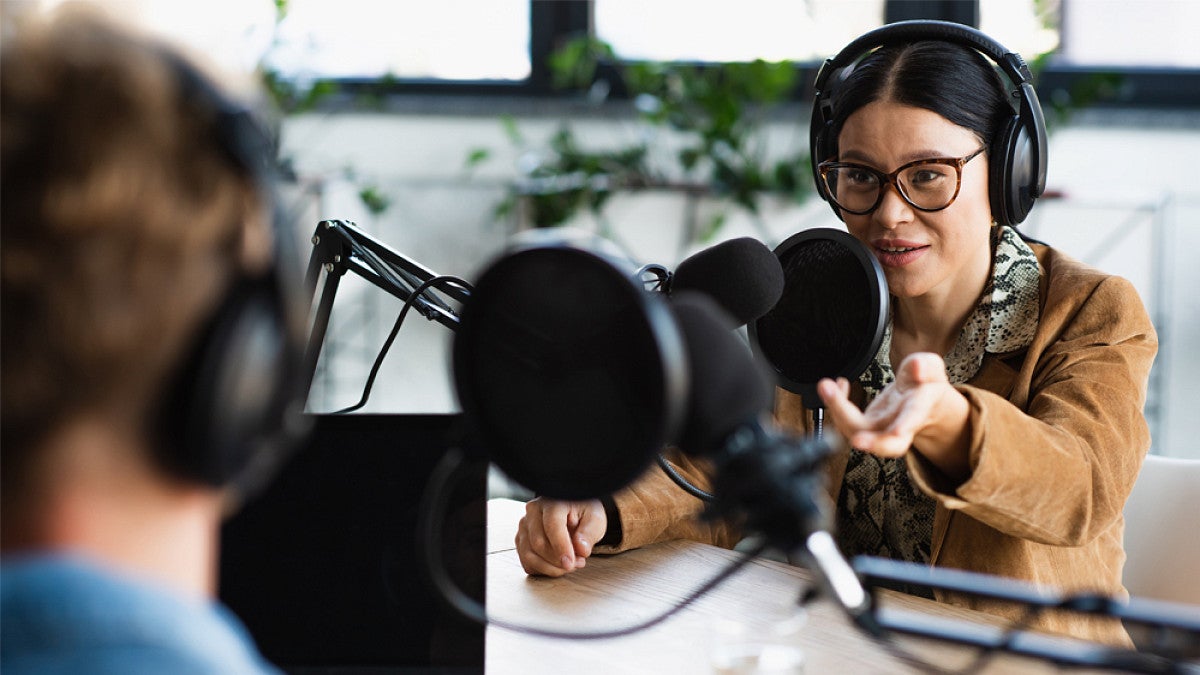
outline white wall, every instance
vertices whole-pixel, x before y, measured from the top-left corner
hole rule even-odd
[[[1050,186],[1064,198],[1042,200],[1024,228],[1029,233],[1105,269],[1130,278],[1142,294],[1160,332],[1162,348],[1152,381],[1148,412],[1154,424],[1156,453],[1200,457],[1200,416],[1194,414],[1200,391],[1200,353],[1188,347],[1200,340],[1200,304],[1192,296],[1200,286],[1200,267],[1187,258],[1200,248],[1200,189],[1195,180],[1194,158],[1200,157],[1199,116],[1144,115],[1122,121],[1096,115],[1055,132],[1051,140]],[[307,239],[320,218],[352,219],[379,239],[436,272],[472,278],[499,252],[514,229],[512,220],[498,221],[491,215],[521,154],[508,141],[497,117],[486,114],[382,114],[315,114],[288,120],[284,134],[285,153],[292,155],[311,189],[300,227]],[[326,350],[337,358],[323,360],[309,405],[315,411],[330,411],[357,401],[368,369],[400,309],[400,302],[349,275],[339,292]],[[412,313],[385,362],[366,411],[443,412],[458,410],[452,387],[449,348],[452,332]],[[663,193],[616,196],[604,212],[619,242],[638,260],[671,265],[706,243],[683,243],[684,199]],[[734,211],[718,238],[749,235],[775,243],[801,228],[839,225],[826,205],[816,200],[804,205],[770,204],[759,221]],[[577,135],[590,145],[625,144],[646,131],[612,114],[573,120]],[[349,166],[358,180],[373,183],[392,199],[392,206],[378,218],[367,214],[355,196],[355,182],[344,177]],[[806,137],[807,120],[776,123],[770,130],[771,148],[788,154]],[[560,120],[544,113],[519,117],[518,126],[535,147],[557,127]],[[465,170],[465,157],[476,147],[489,147],[495,156],[472,172]],[[585,216],[573,224],[596,229],[598,223]],[[711,202],[699,205],[702,215],[721,207]],[[671,139],[660,139],[658,147],[669,148]]]

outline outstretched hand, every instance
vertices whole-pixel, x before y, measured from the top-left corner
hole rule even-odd
[[[967,461],[969,406],[966,398],[949,383],[942,358],[934,353],[914,353],[905,358],[896,371],[896,380],[885,388],[864,410],[860,410],[849,400],[850,384],[845,378],[823,379],[818,383],[818,392],[833,425],[853,447],[883,457],[900,457],[914,447],[950,478],[963,478],[969,470]]]
[[[526,503],[526,515],[520,520],[515,540],[518,555],[526,574],[558,577],[584,567],[596,542],[603,537],[607,529],[607,516],[600,501],[568,502],[536,498]]]

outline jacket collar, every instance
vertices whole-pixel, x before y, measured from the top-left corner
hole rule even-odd
[[[952,384],[961,384],[971,381],[982,368],[986,354],[1009,354],[1023,350],[1031,344],[1039,322],[1041,274],[1038,260],[1034,252],[1012,227],[1004,226],[995,229],[992,244],[994,251],[991,277],[975,310],[964,324],[953,348],[945,357],[947,374]],[[890,356],[893,322],[889,316],[881,344],[873,361],[859,378],[869,401],[895,379]]]

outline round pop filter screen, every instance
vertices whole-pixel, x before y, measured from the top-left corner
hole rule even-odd
[[[686,363],[681,339],[662,300],[643,290],[614,264],[589,251],[562,246],[523,249],[501,258],[480,276],[463,310],[453,349],[455,381],[461,405],[492,459],[509,477],[541,495],[563,499],[595,498],[622,488],[643,472],[677,425],[685,407]]]
[[[776,306],[750,326],[752,343],[774,370],[780,386],[801,395],[807,408],[821,408],[815,384],[823,377],[856,379],[866,368],[879,348],[886,324],[888,299],[886,281],[879,263],[863,245],[846,232],[830,228],[814,228],[794,235],[775,248],[784,271],[784,291]]]

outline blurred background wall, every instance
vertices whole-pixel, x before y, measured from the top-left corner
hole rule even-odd
[[[811,83],[819,62],[865,30],[902,18],[938,18],[976,25],[1031,61],[1051,120],[1049,191],[1022,228],[1029,234],[1135,283],[1152,315],[1162,341],[1147,404],[1157,454],[1200,458],[1200,353],[1192,346],[1200,342],[1200,266],[1190,259],[1200,248],[1200,192],[1194,158],[1200,157],[1200,48],[1194,38],[1200,4],[1189,0],[750,0],[734,3],[512,0],[381,3],[364,0],[106,0],[101,7],[180,41],[219,66],[267,81],[279,114],[281,155],[291,175],[283,195],[305,242],[322,219],[349,219],[381,241],[437,273],[473,278],[520,231],[546,222],[532,196],[562,187],[562,180],[611,181],[600,207],[576,206],[553,218],[555,226],[587,229],[612,239],[635,261],[673,265],[688,254],[727,238],[749,235],[773,245],[803,228],[841,226],[827,206],[812,195],[806,155]],[[769,170],[749,209],[708,171],[731,147],[725,140],[705,148],[690,168],[680,158],[697,143],[698,129],[672,123],[672,97],[727,63],[787,64],[751,72],[756,87],[776,87],[778,96],[752,100],[740,112],[750,121],[745,150]],[[348,274],[340,289],[309,404],[315,412],[338,410],[355,402],[402,303]],[[450,365],[451,330],[412,314],[385,360],[365,412],[448,412],[457,410]],[[614,179],[628,164],[611,171],[563,164],[564,155],[584,160],[640,148],[643,186]],[[24,15],[53,11],[58,0],[6,0],[0,8],[6,36]]]
[[[1147,414],[1154,426],[1154,451],[1167,455],[1200,457],[1200,414],[1200,353],[1192,346],[1200,343],[1200,266],[1191,259],[1200,246],[1200,186],[1191,170],[1192,158],[1200,156],[1200,114],[1110,112],[1084,114],[1051,137],[1049,186],[1057,196],[1042,200],[1021,229],[1103,269],[1129,278],[1138,288],[1160,334],[1161,347],[1152,378]],[[492,209],[504,197],[517,157],[498,157],[492,168],[465,175],[463,160],[472,146],[505,147],[503,132],[492,117],[467,114],[415,114],[304,116],[288,122],[285,137],[288,147],[297,142],[296,155],[320,163],[350,162],[376,172],[394,205],[381,215],[369,214],[349,181],[331,178],[311,200],[306,235],[323,218],[348,218],[400,251],[437,272],[472,278],[522,226],[517,217],[493,218]],[[815,198],[798,205],[781,199],[762,206],[761,219],[744,212],[732,212],[713,239],[688,242],[685,233],[691,198],[664,191],[648,191],[615,196],[603,211],[607,225],[635,260],[672,265],[697,250],[726,238],[752,235],[772,245],[807,227],[842,227],[826,204]],[[315,410],[333,410],[356,402],[368,371],[402,303],[348,276],[343,283],[330,336],[335,360],[322,363],[309,405]],[[443,412],[457,409],[449,367],[451,331],[435,323],[410,316],[386,361],[366,410]],[[627,133],[628,122],[602,118],[581,120],[589,140],[598,142]],[[551,134],[557,121],[533,117],[520,119],[531,133]],[[808,111],[796,109],[796,120],[775,122],[782,136],[806,125]],[[569,226],[601,231],[602,224],[589,213],[581,213]],[[721,208],[716,199],[699,198],[699,212]]]

